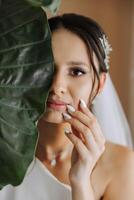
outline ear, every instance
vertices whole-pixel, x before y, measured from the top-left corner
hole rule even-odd
[[[102,74],[101,72],[100,79],[100,84],[98,92],[98,94],[101,93],[102,89],[103,90],[107,76],[107,73],[103,72]]]

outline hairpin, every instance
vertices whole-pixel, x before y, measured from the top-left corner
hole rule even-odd
[[[112,50],[112,48],[108,41],[108,40],[105,35],[104,33],[102,38],[99,38],[102,45],[105,53],[105,57],[104,62],[108,71],[109,68],[109,64],[110,56],[109,55]]]

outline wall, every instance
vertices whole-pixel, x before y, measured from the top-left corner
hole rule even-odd
[[[130,116],[129,114],[131,127],[133,134],[134,132],[134,2],[133,0],[132,11],[132,16],[131,35],[132,40],[131,45],[131,58],[130,73],[129,71],[130,75],[130,98],[129,105],[130,105],[129,107],[130,111],[129,109]]]

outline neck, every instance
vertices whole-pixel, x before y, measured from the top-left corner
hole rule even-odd
[[[62,150],[69,145],[71,145],[71,143],[64,133],[64,128],[72,129],[68,123],[63,123],[59,124],[49,123],[43,120],[43,118],[39,121],[38,125],[39,135],[39,139],[37,147],[37,151],[36,154],[38,158],[43,161],[45,159],[44,156],[48,153],[52,153],[57,152]]]

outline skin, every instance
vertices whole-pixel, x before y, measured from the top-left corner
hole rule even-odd
[[[72,200],[101,200],[99,199],[107,200],[127,200],[129,195],[129,200],[134,198],[133,188],[134,182],[134,153],[130,150],[124,147],[107,142],[106,142],[100,127],[95,117],[89,109],[92,98],[91,93],[93,74],[86,46],[82,40],[78,36],[62,28],[52,34],[52,45],[55,63],[55,74],[48,98],[48,99],[55,98],[59,99],[74,107],[76,111],[72,112],[66,106],[59,110],[47,107],[45,112],[40,119],[38,125],[39,132],[40,132],[36,155],[41,161],[50,171],[50,172],[62,182],[68,184],[72,187]],[[55,167],[52,167],[46,162],[45,157],[48,153],[55,152],[59,150],[64,149],[66,145],[70,145],[72,149],[72,154],[68,156],[65,160],[59,161]],[[103,88],[106,77],[106,73],[102,73],[100,77],[100,84],[99,93]],[[86,107],[80,104],[80,98],[84,100]],[[98,69],[98,63],[94,54],[94,61],[96,65]],[[67,119],[63,113],[67,113],[71,118]],[[64,134],[64,128],[68,129],[69,133]],[[94,89],[94,93],[96,92],[97,84]]]

